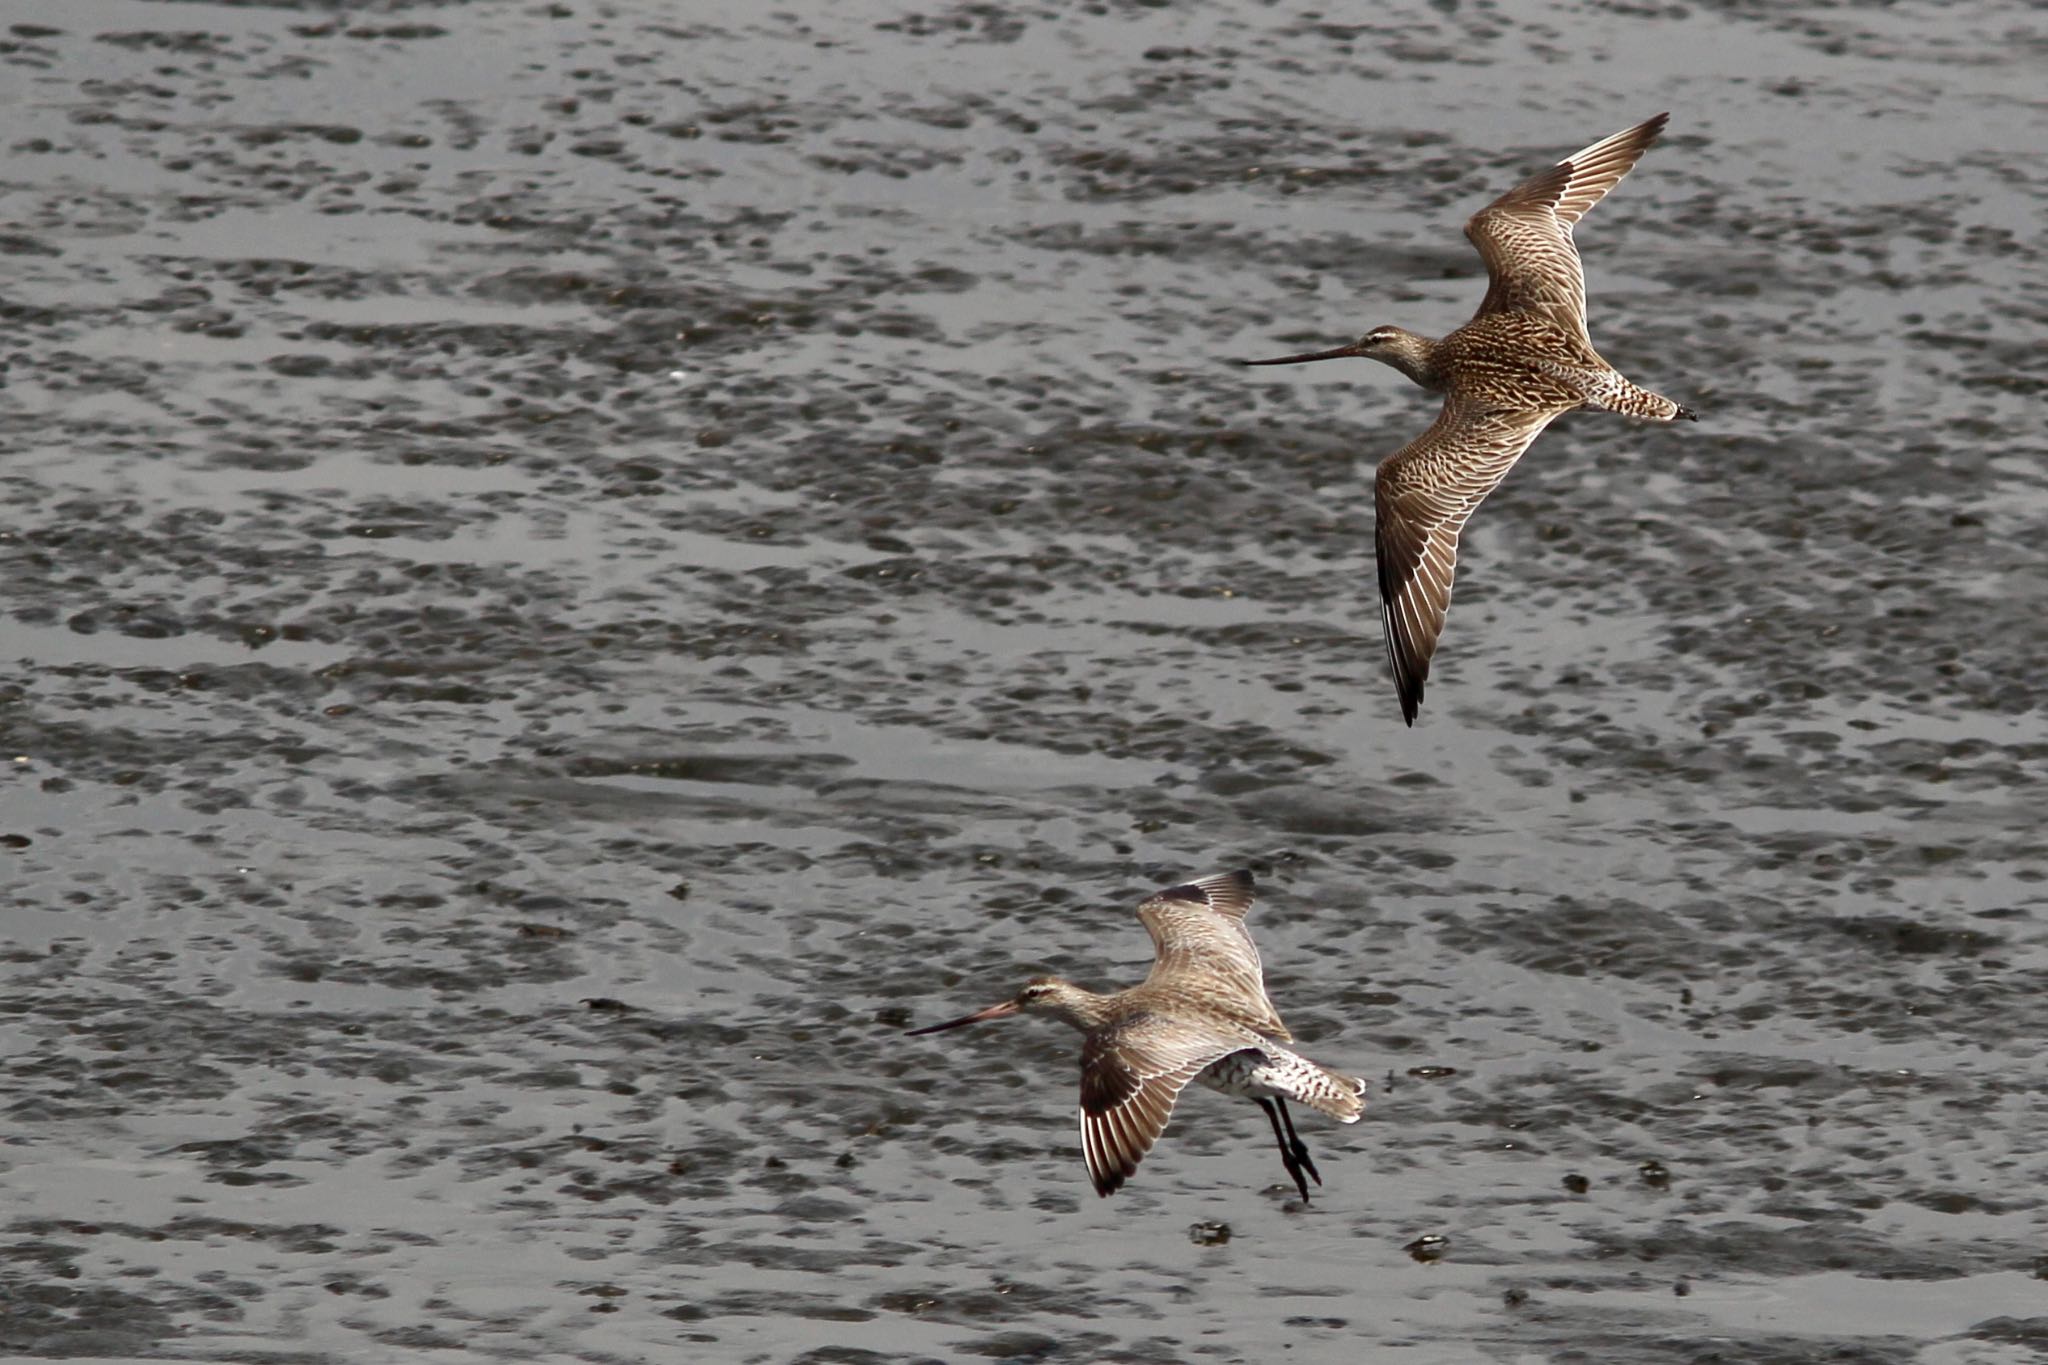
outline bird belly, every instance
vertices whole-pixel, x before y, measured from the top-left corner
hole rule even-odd
[[[1452,391],[1468,401],[1516,412],[1537,409],[1568,410],[1594,400],[1587,391],[1608,368],[1597,356],[1556,325],[1531,313],[1492,315],[1476,320],[1444,340],[1437,364],[1449,376]]]
[[[1197,1076],[1197,1081],[1208,1088],[1229,1096],[1248,1099],[1286,1097],[1293,1092],[1285,1087],[1284,1068],[1277,1065],[1263,1050],[1244,1049],[1228,1055],[1213,1063]]]
[[[1524,412],[1533,410],[1566,411],[1589,402],[1588,389],[1595,373],[1574,364],[1537,356],[1527,356],[1473,367],[1459,374],[1456,387],[1460,397],[1479,406],[1490,406],[1506,412]]]
[[[1195,1078],[1202,1085],[1225,1095],[1253,1100],[1279,1098],[1304,1103],[1344,1122],[1353,1122],[1363,1107],[1364,1083],[1328,1070],[1293,1053],[1275,1047],[1269,1049],[1245,1048],[1217,1060]]]

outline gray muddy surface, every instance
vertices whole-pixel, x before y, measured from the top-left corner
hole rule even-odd
[[[249,1360],[2023,1362],[2048,1354],[2048,973],[2043,720],[2048,35],[2028,4],[1569,4],[1211,5],[199,4],[13,0],[0,27],[0,436],[0,734],[4,936],[0,1350],[39,1355]],[[1527,171],[1666,107],[1672,133],[1582,228],[1596,340],[1632,378],[1701,410],[1696,428],[1579,414],[1554,426],[1476,521],[1421,725],[1404,730],[1384,674],[1370,559],[1370,467],[1429,420],[1431,399],[1367,363],[1248,373],[1223,361],[1345,341],[1379,321],[1448,330],[1482,292],[1463,217]],[[1198,1091],[1130,1188],[1095,1200],[1076,1155],[1073,1035],[1028,1022],[905,1041],[1047,969],[1120,985],[1149,955],[1130,908],[1153,885],[1242,863],[1259,869],[1268,978],[1311,1055],[1375,1079],[1364,1123],[1302,1122],[1328,1184],[1302,1208],[1254,1108]]]

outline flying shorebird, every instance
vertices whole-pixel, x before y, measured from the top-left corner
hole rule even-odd
[[[1344,1123],[1356,1122],[1364,1108],[1365,1082],[1327,1069],[1280,1045],[1293,1039],[1264,991],[1261,960],[1243,920],[1254,900],[1252,875],[1246,870],[1211,876],[1162,891],[1143,901],[1137,912],[1155,944],[1156,960],[1144,983],[1109,994],[1097,994],[1056,977],[1033,978],[1015,997],[958,1019],[908,1032],[915,1037],[1021,1013],[1043,1013],[1081,1030],[1081,1127],[1083,1156],[1096,1192],[1105,1198],[1124,1184],[1163,1132],[1180,1092],[1192,1081],[1227,1095],[1254,1099],[1267,1114],[1286,1169],[1308,1203],[1308,1178],[1323,1183],[1304,1143],[1295,1130],[1285,1102],[1292,1098]]]
[[[1450,599],[1460,533],[1471,515],[1548,423],[1567,411],[1589,406],[1656,421],[1697,420],[1691,409],[1632,384],[1596,352],[1586,329],[1584,276],[1571,228],[1620,181],[1653,143],[1670,116],[1663,114],[1599,141],[1518,185],[1472,217],[1464,229],[1488,268],[1489,288],[1472,320],[1439,340],[1392,326],[1376,327],[1352,344],[1318,352],[1241,363],[1272,366],[1361,355],[1390,365],[1426,389],[1445,394],[1443,409],[1428,430],[1379,465],[1376,478],[1376,543],[1381,605],[1391,670],[1405,722],[1413,726]]]

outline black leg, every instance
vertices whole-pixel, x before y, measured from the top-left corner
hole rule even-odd
[[[1310,1197],[1303,1167],[1297,1153],[1306,1156],[1305,1148],[1297,1136],[1291,1145],[1282,1130],[1282,1117],[1285,1113],[1284,1100],[1276,1112],[1275,1102],[1262,1097],[1254,1097],[1265,1111],[1269,1119],[1287,1171],[1299,1188],[1304,1204],[1308,1204]],[[1286,1122],[1290,1133],[1292,1128],[1290,1117]]]
[[[1292,1154],[1297,1162],[1320,1187],[1323,1183],[1304,1142],[1297,1134],[1284,1101],[1276,1099],[1275,1103],[1286,1128],[1286,1134],[1290,1144]]]

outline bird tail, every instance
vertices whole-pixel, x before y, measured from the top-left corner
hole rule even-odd
[[[1329,1117],[1343,1123],[1356,1122],[1365,1110],[1367,1087],[1362,1079],[1333,1071],[1300,1058],[1303,1070],[1295,1079],[1295,1089],[1291,1097]]]
[[[1690,409],[1669,398],[1643,389],[1624,379],[1614,393],[1602,395],[1598,405],[1631,416],[1654,421],[1697,420],[1696,414]]]

